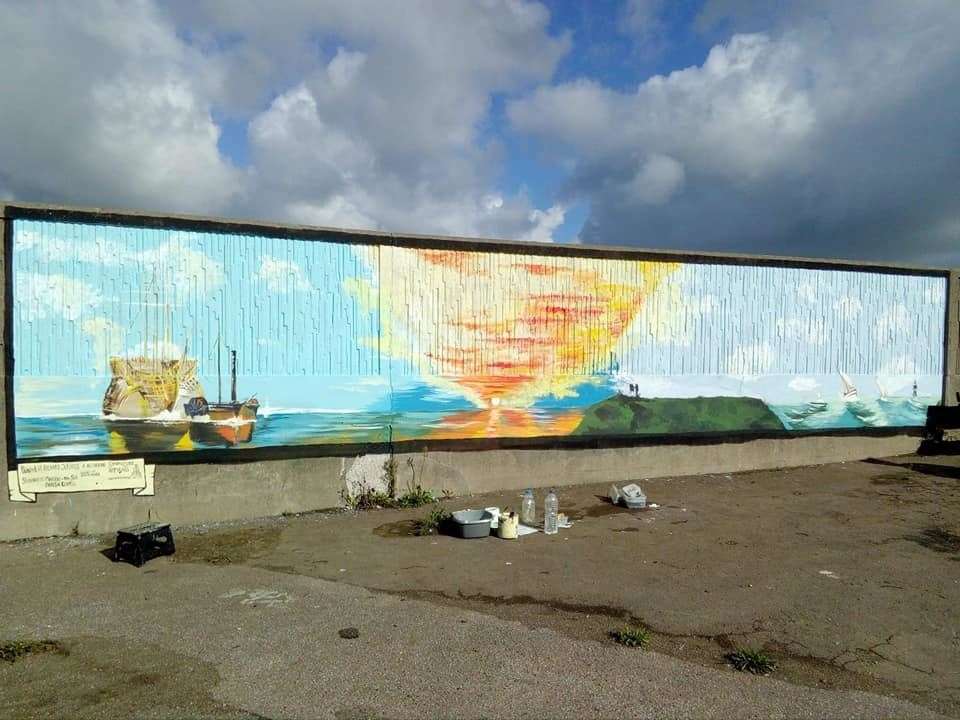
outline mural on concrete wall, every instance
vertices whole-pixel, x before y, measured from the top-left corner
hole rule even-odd
[[[411,248],[221,234],[15,220],[13,227],[14,407],[18,458],[407,440],[760,431],[923,425],[927,406],[940,401],[946,280],[941,277],[790,268]]]

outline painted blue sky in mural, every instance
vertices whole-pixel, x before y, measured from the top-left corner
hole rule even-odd
[[[433,388],[406,362],[381,357],[369,339],[378,335],[377,312],[365,309],[349,287],[351,280],[373,277],[354,247],[344,244],[216,234],[16,221],[14,233],[14,321],[18,415],[97,413],[108,373],[107,360],[112,355],[157,354],[178,357],[185,352],[199,360],[199,375],[209,398],[217,387],[217,343],[237,350],[242,393],[256,393],[268,413],[270,408],[332,411],[470,407],[468,400],[447,389]],[[657,396],[748,395],[780,402],[838,391],[841,370],[854,377],[867,395],[877,392],[876,378],[898,393],[918,379],[925,395],[938,395],[943,340],[942,311],[945,289],[944,278],[732,265],[688,265],[671,275],[640,312],[620,344],[608,379],[587,378],[570,399],[540,398],[537,407],[582,406],[610,394],[626,376]],[[226,352],[221,353],[222,372],[227,373]]]

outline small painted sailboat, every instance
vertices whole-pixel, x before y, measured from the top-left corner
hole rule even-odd
[[[875,382],[877,386],[879,395],[878,400],[881,403],[888,404],[894,402],[893,398],[890,397],[888,393],[886,388],[879,377],[875,378]]]
[[[828,409],[828,403],[824,400],[823,400],[822,396],[818,393],[817,399],[807,403],[807,408],[812,412],[820,412],[824,411]]]
[[[857,389],[848,375],[841,371],[839,374],[841,379],[841,399],[845,402],[856,402],[859,398],[859,394]]]

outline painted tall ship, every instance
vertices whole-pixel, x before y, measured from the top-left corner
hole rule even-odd
[[[231,445],[250,441],[254,431],[259,403],[255,396],[238,402],[237,395],[236,350],[231,350],[231,400],[225,403],[220,396],[216,403],[208,402],[197,374],[197,360],[186,357],[186,350],[179,359],[164,358],[158,353],[154,356],[110,357],[111,378],[102,402],[103,417],[111,432],[122,438],[128,450],[163,450],[188,447],[192,443],[223,445]],[[220,351],[218,342],[218,396],[220,383]]]
[[[131,357],[110,357],[111,379],[103,398],[102,411],[105,418],[120,420],[168,420],[187,419],[182,406],[194,397],[202,396],[203,392],[196,374],[197,364],[196,360],[183,357],[179,359],[166,359],[158,357],[135,356]]]

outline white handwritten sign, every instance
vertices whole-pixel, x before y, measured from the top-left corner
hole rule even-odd
[[[18,469],[8,472],[9,499],[15,502],[36,502],[37,493],[86,492],[100,490],[132,490],[135,496],[154,496],[154,481],[155,465],[145,465],[143,459],[125,459],[121,460],[99,460],[68,462],[42,462],[21,464]]]

